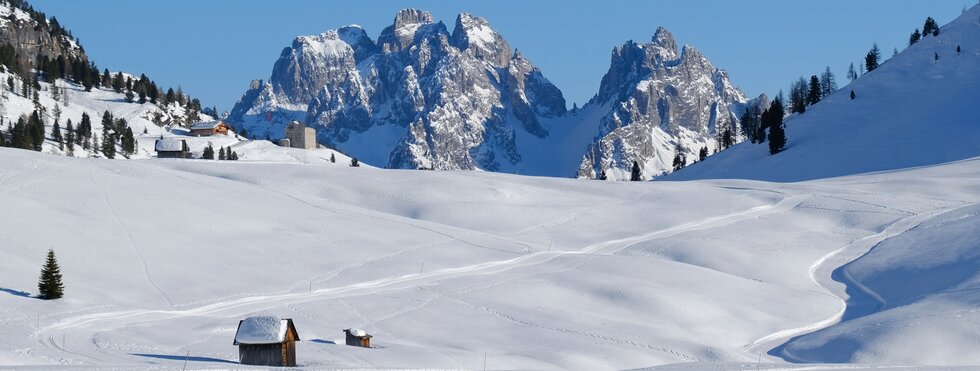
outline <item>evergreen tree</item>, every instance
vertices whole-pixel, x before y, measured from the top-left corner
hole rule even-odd
[[[225,151],[224,147],[219,147],[219,152],[218,159],[221,160],[226,160]]]
[[[910,36],[909,42],[909,46],[911,46],[920,40],[922,36],[918,28],[916,28]]]
[[[172,88],[169,88],[166,94],[166,95],[164,103],[166,105],[172,104],[172,103],[176,102],[176,97],[174,92]]]
[[[236,151],[232,151],[231,158],[231,160],[233,160],[237,161],[239,158]]]
[[[939,27],[936,21],[931,17],[927,17],[927,18],[924,24],[922,32],[923,36],[926,36],[931,34],[934,36],[938,36],[939,32]]]
[[[127,126],[124,131],[121,139],[121,143],[124,156],[128,158],[130,156],[135,153],[136,147],[136,141],[133,134],[132,130]]]
[[[735,136],[730,127],[726,127],[723,133],[722,137],[721,146],[723,149],[727,149],[733,146],[735,142]]]
[[[359,162],[357,158],[351,158],[350,166],[353,167],[359,167]]]
[[[52,134],[52,138],[57,142],[60,150],[64,150],[64,139],[61,132],[60,125],[57,118],[54,123]]]
[[[781,98],[776,97],[768,110],[763,115],[765,124],[769,129],[768,141],[771,155],[781,152],[784,148],[786,143],[786,139],[783,122],[782,122],[784,114]]]
[[[699,154],[699,161],[704,161],[708,155],[708,150],[706,146],[704,146],[700,149]]]
[[[686,153],[685,155],[686,150],[681,143],[677,143],[675,147],[675,156],[672,163],[674,172],[686,166]]]
[[[52,114],[56,122],[60,120],[61,115],[63,112],[58,103],[55,103],[55,105],[52,111]]]
[[[880,51],[876,43],[875,43],[872,48],[865,57],[865,67],[867,72],[871,72],[879,66],[879,62],[881,58]]]
[[[127,103],[133,103],[135,97],[133,92],[131,91],[127,91],[125,94],[125,98]]]
[[[105,68],[101,79],[101,85],[105,87],[107,87],[111,86],[111,82],[112,78],[110,72],[106,69]]]
[[[62,297],[64,288],[62,281],[62,275],[53,250],[49,250],[45,263],[42,268],[38,286],[39,298],[46,300],[58,299]]]
[[[28,120],[28,127],[32,145],[32,150],[41,151],[43,142],[45,137],[45,130],[43,122],[40,117],[39,111],[35,110]]]
[[[91,137],[91,120],[89,115],[85,112],[83,112],[80,123],[78,127],[79,134],[76,138],[76,144],[82,144],[82,139],[87,139]],[[88,149],[88,146],[84,146],[84,149]]]
[[[812,75],[810,79],[809,85],[809,89],[807,95],[807,102],[809,105],[813,105],[819,102],[821,98],[821,88],[819,80],[816,75]]]
[[[26,117],[22,115],[19,117],[17,122],[10,131],[12,136],[11,147],[23,149],[33,149],[33,142],[30,136]]]
[[[104,156],[109,159],[114,159],[115,153],[115,142],[114,135],[111,126],[103,126],[102,142],[101,151]]]
[[[74,156],[75,137],[75,133],[71,119],[67,120],[65,136],[65,143],[67,147],[67,152],[69,156]]]
[[[641,169],[637,161],[634,160],[632,164],[631,172],[631,176],[630,180],[633,181],[642,181],[643,177]]]
[[[213,160],[214,158],[214,153],[213,148],[211,143],[209,142],[207,146],[204,149],[202,153],[202,159]]]

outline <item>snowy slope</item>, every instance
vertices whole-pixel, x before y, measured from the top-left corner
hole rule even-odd
[[[977,105],[980,100],[980,26],[980,6],[974,6],[954,21],[943,27],[938,37],[928,36],[840,90],[785,123],[788,140],[785,152],[770,157],[767,146],[743,143],[667,178],[676,179],[737,178],[782,181],[795,181],[929,165],[969,158],[980,154],[980,110]],[[851,101],[849,94],[853,89],[857,98]],[[961,47],[962,53],[956,53],[957,45]]]
[[[184,108],[174,105],[163,107],[149,103],[142,104],[126,102],[124,94],[95,88],[87,92],[79,85],[63,80],[58,80],[58,86],[64,97],[54,100],[49,83],[41,83],[42,89],[39,93],[39,103],[46,109],[44,115],[46,139],[41,152],[63,155],[67,155],[67,150],[61,150],[51,136],[55,120],[54,111],[56,106],[62,111],[59,122],[63,134],[69,118],[76,127],[81,121],[82,113],[87,113],[91,118],[93,136],[101,138],[103,113],[108,110],[116,119],[124,118],[137,139],[137,151],[130,159],[155,159],[154,143],[160,137],[179,137],[186,140],[193,156],[198,159],[207,145],[211,143],[215,150],[219,147],[230,147],[239,154],[241,161],[283,162],[294,163],[328,163],[330,156],[334,155],[337,164],[347,165],[351,162],[349,157],[331,149],[322,148],[307,150],[279,147],[269,141],[241,139],[233,132],[226,136],[222,135],[210,137],[190,137],[187,129],[174,125],[157,126],[153,121],[155,115],[160,115],[162,122],[169,122],[185,117]],[[3,109],[0,113],[6,131],[8,123],[13,123],[22,115],[30,115],[35,109],[32,99],[19,95],[19,90],[11,92],[3,85]],[[87,157],[100,155],[76,146],[73,157]],[[0,72],[0,81],[7,81],[8,74]],[[22,83],[19,77],[14,75],[15,87]],[[212,120],[209,116],[201,114],[202,121]],[[115,159],[123,159],[123,155],[117,155]]]
[[[481,368],[486,354],[488,369],[621,369],[704,361],[723,368],[754,368],[757,361],[789,368],[782,357],[766,354],[789,339],[833,323],[843,307],[843,286],[834,282],[831,272],[891,236],[898,236],[938,214],[980,202],[980,159],[918,170],[791,184],[746,181],[652,182],[607,182],[515,176],[480,172],[433,172],[246,162],[190,161],[126,161],[64,157],[0,148],[0,247],[0,364],[14,368],[178,368],[189,353],[189,368],[236,368],[237,350],[231,344],[239,320],[259,314],[293,319],[303,341],[297,345],[298,362],[306,368]],[[66,298],[48,302],[31,298],[44,253],[55,248],[65,276]],[[896,332],[915,318],[963,309],[957,302],[931,300],[889,323]],[[877,263],[854,269],[854,277],[883,292],[875,279],[903,266]],[[352,326],[374,335],[372,350],[334,344]],[[875,363],[938,364],[937,359],[887,353],[874,358]],[[978,323],[943,314],[933,320],[969,333],[980,331]],[[980,346],[974,337],[930,334],[940,339],[964,341],[961,352]],[[942,249],[915,234],[906,235],[914,241],[895,245]],[[897,338],[884,331],[866,346],[878,348]],[[968,357],[945,359],[944,364],[970,364],[977,361]],[[893,179],[917,179],[910,185]]]

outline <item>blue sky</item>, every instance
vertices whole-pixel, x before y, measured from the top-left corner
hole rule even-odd
[[[732,1],[628,1],[620,0],[586,1],[549,0],[495,1],[427,1],[205,0],[132,1],[118,0],[29,0],[36,8],[56,17],[80,39],[88,54],[101,68],[146,74],[164,86],[179,86],[206,105],[229,111],[253,79],[267,79],[279,54],[297,35],[316,34],[348,24],[360,24],[373,39],[391,22],[398,8],[425,8],[451,28],[458,12],[467,12],[486,18],[508,41],[512,48],[517,48],[563,91],[567,100],[581,105],[597,92],[601,78],[608,68],[611,49],[627,40],[648,41],[658,26],[666,26],[680,43],[696,46],[717,66],[727,70],[733,82],[751,97],[761,93],[774,94],[801,75],[817,74],[828,64],[843,83],[849,62],[857,63],[875,41],[889,57],[894,47],[903,48],[911,31],[931,15],[942,25],[957,17],[964,7],[978,4],[976,0],[911,1],[869,0],[780,1],[770,0]]]

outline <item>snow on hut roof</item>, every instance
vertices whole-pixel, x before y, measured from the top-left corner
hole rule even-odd
[[[219,121],[214,121],[212,122],[201,122],[197,123],[192,126],[191,127],[192,130],[197,129],[213,129],[217,127],[221,122]]]
[[[156,140],[155,145],[155,150],[159,152],[162,151],[183,151],[184,149],[185,141],[181,139],[171,138],[164,138]]]
[[[355,328],[350,328],[352,329],[347,329],[347,330],[352,336],[363,337],[369,336],[364,330]]]
[[[281,343],[285,341],[287,332],[289,328],[289,319],[280,319],[273,316],[257,316],[255,317],[249,317],[241,321],[235,337],[235,344],[270,344]]]

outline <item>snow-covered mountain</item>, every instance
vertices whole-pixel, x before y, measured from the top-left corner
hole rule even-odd
[[[808,108],[805,113],[791,116],[784,122],[788,140],[785,151],[771,156],[767,145],[744,142],[703,162],[671,175],[667,179],[741,178],[780,181],[796,181],[878,171],[883,171],[955,161],[980,155],[980,111],[977,107],[980,98],[980,9],[976,5],[942,28],[938,36],[927,36],[869,72]],[[849,97],[853,90],[856,98]]]
[[[611,177],[628,179],[633,161],[637,161],[647,178],[670,172],[679,146],[686,159],[696,159],[701,147],[716,148],[715,139],[720,128],[736,126],[738,116],[745,110],[749,101],[743,93],[731,83],[726,72],[714,66],[701,52],[688,44],[679,49],[672,34],[664,28],[658,28],[650,43],[636,43],[631,41],[613,49],[610,68],[603,78],[598,93],[584,109],[596,106],[605,112],[600,121],[596,141],[591,144],[581,160],[578,177],[595,178],[604,171]]]
[[[452,32],[426,12],[412,9],[400,11],[391,25],[382,31],[376,42],[359,26],[348,26],[318,35],[296,37],[291,47],[284,49],[268,81],[255,80],[232,111],[228,120],[256,136],[281,137],[282,127],[291,120],[307,121],[317,129],[319,141],[370,163],[391,168],[475,169],[541,175],[593,177],[603,170],[609,170],[611,179],[627,178],[633,159],[641,162],[648,177],[667,171],[674,154],[674,143],[682,142],[691,158],[702,145],[712,147],[718,122],[732,122],[748,100],[732,85],[724,71],[713,66],[700,52],[688,45],[679,50],[670,32],[660,28],[650,44],[629,43],[614,49],[610,69],[602,81],[599,95],[580,110],[568,113],[563,95],[532,63],[511,47],[484,19],[465,13],[458,15]]]
[[[540,121],[565,114],[565,101],[560,91],[545,78],[537,68],[516,51],[483,19],[467,14],[459,14],[451,34],[443,22],[436,22],[428,12],[410,9],[398,12],[392,25],[384,29],[375,43],[359,26],[348,26],[318,35],[298,37],[281,55],[268,82],[255,81],[232,111],[229,120],[255,135],[281,136],[281,128],[290,120],[297,119],[310,123],[317,129],[320,142],[340,149],[373,164],[395,168],[479,169],[496,170],[522,161],[515,139],[518,131],[540,138],[548,136],[549,131]]]

